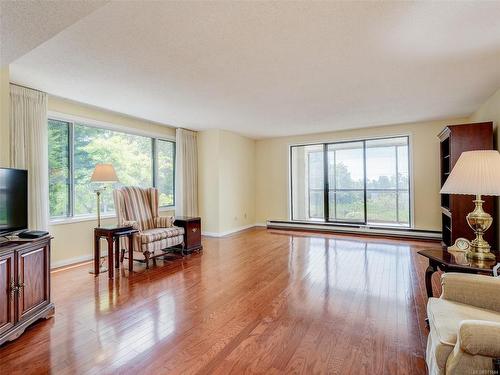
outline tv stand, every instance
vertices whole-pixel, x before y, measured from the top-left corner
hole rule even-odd
[[[12,341],[20,336],[28,326],[40,319],[53,317],[55,309],[50,297],[50,254],[51,236],[29,241],[6,241],[0,243],[0,345],[8,341]]]

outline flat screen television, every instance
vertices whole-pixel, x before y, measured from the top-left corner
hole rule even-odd
[[[27,229],[28,223],[28,207],[27,203],[28,197],[28,175],[26,170],[4,168],[0,168],[0,234],[1,236]]]

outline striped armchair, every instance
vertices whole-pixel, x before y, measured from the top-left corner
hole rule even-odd
[[[142,261],[146,263],[146,268],[149,268],[149,259],[155,259],[155,257],[165,255],[165,249],[181,244],[184,248],[184,228],[177,227],[173,225],[174,217],[163,217],[159,216],[158,207],[158,189],[154,188],[125,187],[113,190],[113,195],[115,207],[117,213],[118,225],[129,225],[140,231],[134,237],[134,260]],[[122,251],[122,262],[128,246],[127,240],[120,243]]]

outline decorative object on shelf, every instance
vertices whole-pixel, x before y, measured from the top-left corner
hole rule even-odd
[[[462,153],[447,179],[441,190],[441,194],[456,194],[475,195],[475,209],[467,215],[467,221],[469,225],[473,230],[476,236],[471,243],[470,249],[466,255],[472,259],[487,260],[495,259],[495,255],[490,252],[490,246],[483,236],[493,222],[492,216],[483,210],[483,204],[482,195],[491,195],[496,196],[500,195],[500,153],[495,150],[480,150],[478,151],[470,151]]]
[[[454,251],[465,252],[469,251],[471,245],[470,241],[464,238],[457,238],[454,244],[454,245],[448,247],[448,251]]]
[[[119,181],[113,166],[110,164],[100,163],[102,164],[96,164],[95,168],[91,177],[91,182],[100,184],[117,182]],[[97,226],[100,227],[101,225],[101,221],[100,212],[101,214],[100,197],[101,193],[106,189],[106,186],[101,185],[93,191],[96,193],[97,199]]]
[[[493,269],[493,276],[496,277],[500,277],[499,273],[500,269],[500,263],[498,263]]]

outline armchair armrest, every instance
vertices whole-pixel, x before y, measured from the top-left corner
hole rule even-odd
[[[173,225],[175,220],[174,216],[160,216],[155,218],[155,227],[158,228],[168,228],[173,227]]]
[[[480,355],[495,358],[500,358],[500,323],[488,321],[472,320],[465,320],[460,323],[457,343],[462,351],[472,355]]]
[[[442,290],[441,298],[465,304],[500,312],[500,279],[489,276],[471,274],[455,273],[444,273],[441,278]]]
[[[138,225],[137,221],[129,220],[127,221],[123,221],[122,224],[124,226],[132,226],[134,230],[135,229],[139,230],[140,229],[139,227],[139,223]]]

